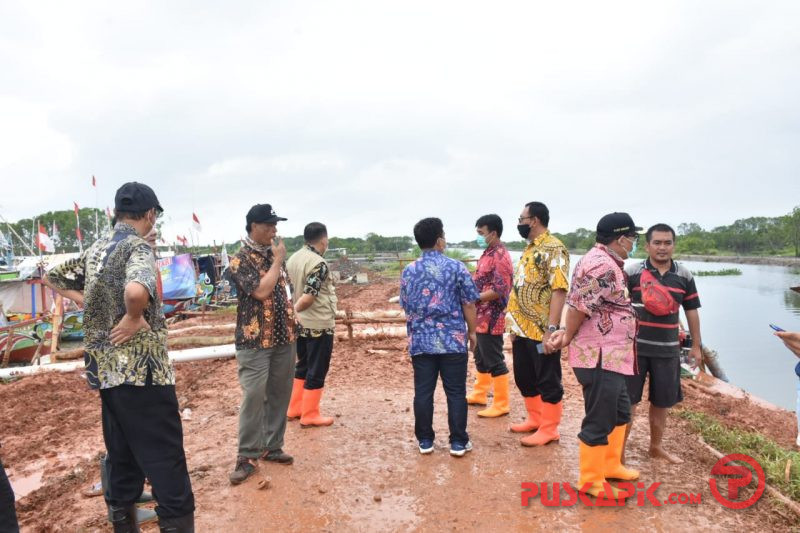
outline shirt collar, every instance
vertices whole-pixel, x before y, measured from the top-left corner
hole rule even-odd
[[[538,246],[550,235],[549,230],[545,230],[542,234],[535,238],[531,243],[531,245],[536,246]]]
[[[442,255],[442,252],[439,251],[434,249],[431,249],[427,250],[423,250],[422,253],[422,257],[424,257],[436,255]]]
[[[624,260],[615,252],[607,246],[600,243],[596,243],[594,247],[606,252],[621,268],[624,264]]]
[[[658,270],[651,262],[649,257],[645,259],[645,267],[650,270],[654,271],[658,271]],[[677,267],[674,260],[670,259],[670,267],[667,272],[676,273],[677,271]]]
[[[313,245],[307,244],[306,243],[306,247],[311,251],[322,257],[322,255]]]
[[[125,222],[117,222],[114,227],[114,231],[116,232],[128,234],[137,234],[136,229],[131,225]]]
[[[251,249],[269,259],[269,255],[271,251],[271,247],[269,246],[262,245],[253,240],[247,235],[243,241],[242,240],[243,245]]]

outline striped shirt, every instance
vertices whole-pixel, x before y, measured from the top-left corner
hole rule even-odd
[[[673,261],[669,270],[662,275],[650,262],[649,258],[644,261],[626,268],[628,276],[628,284],[633,304],[639,318],[639,328],[637,338],[637,353],[642,356],[657,357],[676,357],[680,355],[679,327],[680,311],[662,316],[654,315],[646,310],[642,303],[642,294],[640,284],[641,273],[646,267],[661,284],[667,287],[674,299],[686,311],[698,309],[701,305],[694,279],[690,271],[678,262]]]

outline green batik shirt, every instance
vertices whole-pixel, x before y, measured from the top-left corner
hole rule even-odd
[[[152,249],[128,223],[118,223],[107,235],[99,239],[78,258],[69,260],[53,269],[46,275],[52,284],[60,289],[84,291],[84,304],[85,362],[87,379],[91,388],[105,389],[123,385],[145,386],[148,373],[152,374],[152,385],[175,385],[174,369],[168,358],[166,342],[167,332],[160,296],[157,289],[157,272]],[[110,333],[126,313],[124,298],[125,285],[137,281],[149,291],[150,299],[143,315],[150,327],[150,331],[139,331],[127,342],[118,346],[111,345]]]

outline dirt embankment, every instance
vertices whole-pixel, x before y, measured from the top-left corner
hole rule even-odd
[[[577,437],[583,410],[582,395],[570,369],[564,368],[565,401],[560,443],[537,449],[522,448],[507,426],[524,417],[523,402],[512,390],[512,414],[498,419],[480,419],[470,407],[468,431],[476,449],[460,460],[447,455],[446,401],[440,386],[436,394],[436,450],[432,456],[419,456],[413,431],[413,376],[403,338],[337,341],[322,406],[335,420],[330,428],[301,429],[296,421],[288,424],[285,449],[297,459],[292,467],[260,463],[256,478],[234,488],[226,480],[235,458],[238,405],[240,398],[234,359],[179,364],[177,392],[182,410],[189,406],[193,416],[184,422],[185,447],[197,502],[197,531],[324,530],[328,531],[453,530],[607,529],[676,531],[717,528],[746,530],[787,530],[795,525],[794,518],[766,498],[743,512],[720,507],[709,491],[708,475],[715,461],[685,424],[673,419],[665,437],[668,447],[686,459],[681,466],[647,459],[648,430],[645,409],[636,419],[629,453],[629,465],[640,470],[643,483],[662,482],[657,494],[662,501],[672,493],[701,493],[701,505],[639,507],[630,501],[625,509],[584,507],[547,508],[535,499],[528,508],[520,505],[521,482],[574,482],[578,476]],[[29,377],[0,387],[3,459],[10,469],[15,486],[28,493],[16,504],[24,531],[109,531],[101,498],[84,498],[79,492],[98,478],[97,458],[103,450],[97,394],[88,390],[80,373]],[[749,428],[765,431],[787,446],[794,438],[787,432],[793,422],[789,412],[765,413],[743,401],[708,396],[695,386],[688,386],[686,404]],[[343,305],[359,311],[387,307],[387,299],[397,293],[397,281],[338,288]],[[256,483],[265,476],[271,477],[271,489],[259,490]],[[149,524],[144,531],[158,530]]]

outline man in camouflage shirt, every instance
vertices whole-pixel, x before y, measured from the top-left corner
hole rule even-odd
[[[64,296],[84,305],[85,356],[86,374],[90,387],[101,391],[103,435],[108,454],[109,500],[114,531],[138,531],[135,502],[141,495],[145,478],[149,478],[158,505],[156,509],[162,531],[193,531],[194,500],[184,454],[182,428],[175,391],[175,374],[168,357],[166,342],[167,331],[157,288],[157,274],[153,249],[143,237],[153,235],[157,217],[163,211],[153,190],[145,184],[131,182],[123,185],[115,195],[115,224],[113,230],[99,239],[80,256],[56,267],[48,273],[45,283]]]

